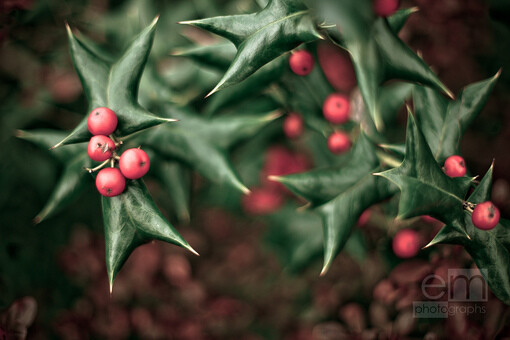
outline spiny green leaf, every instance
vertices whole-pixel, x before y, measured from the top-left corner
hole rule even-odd
[[[157,117],[140,106],[138,102],[138,87],[153,41],[157,20],[157,16],[152,24],[143,30],[128,47],[122,56],[113,63],[106,61],[104,57],[99,55],[76,37],[67,26],[71,55],[74,65],[82,83],[83,88],[89,102],[89,109],[87,113],[98,107],[107,107],[116,112],[118,119],[118,125],[115,134],[119,136],[126,136],[147,128],[174,120],[172,119]],[[53,148],[66,144],[71,144],[86,141],[92,137],[87,128],[87,114],[78,125],[69,135],[53,146]]]
[[[282,177],[271,177],[284,184],[288,189],[312,203],[314,207],[325,203],[332,200],[337,196],[348,189],[355,183],[378,168],[379,162],[374,150],[373,146],[365,136],[361,135],[349,155],[344,165],[335,167],[314,170],[304,173],[293,174]]]
[[[380,95],[380,85],[391,79],[399,79],[431,86],[452,96],[450,92],[446,87],[425,63],[421,58],[402,42],[390,27],[387,20],[383,18],[376,18],[372,9],[372,2],[368,0],[346,0],[342,1],[330,0],[321,0],[321,7],[322,12],[327,22],[337,24],[340,29],[342,39],[353,60],[359,86],[368,110],[377,127],[380,131],[383,127],[378,99]]]
[[[466,227],[466,231],[470,235],[470,239],[464,237],[448,224],[443,227],[429,244],[427,247],[440,243],[445,244],[459,244],[464,246],[475,262],[487,281],[489,286],[496,296],[506,304],[510,305],[510,221],[501,219],[499,224],[493,229],[488,231],[478,229],[473,225],[470,211],[464,211],[463,216]],[[470,196],[468,201],[475,204],[490,200],[492,183],[493,166],[491,166],[479,184]]]
[[[218,93],[208,101],[205,111],[208,114],[213,114],[224,108],[252,98],[259,95],[265,89],[281,77],[285,68],[287,59],[283,56],[281,56],[263,66],[259,69],[250,77],[240,84],[225,89]]]
[[[375,153],[375,148],[364,134],[361,134],[356,143],[349,159],[343,167],[320,170],[315,170],[305,173],[271,178],[282,183],[295,193],[310,201],[313,205],[316,212],[321,216],[324,233],[324,263],[321,275],[326,273],[337,254],[341,251],[348,239],[352,230],[363,211],[372,205],[388,197],[395,192],[395,188],[389,183],[371,174],[379,169],[379,163]]]
[[[147,133],[145,143],[165,157],[172,159],[177,159],[189,165],[205,177],[214,182],[231,186],[245,193],[250,192],[236,174],[227,156],[228,150],[242,140],[253,135],[268,123],[280,115],[274,113],[261,115],[244,114],[240,116],[224,115],[217,117],[206,118],[184,109],[179,109],[171,105],[164,105],[161,110],[165,112],[172,112],[172,115],[180,120],[179,124],[161,126]]]
[[[455,101],[448,101],[433,89],[416,86],[413,91],[413,98],[418,122],[429,145],[436,160],[441,164],[451,155],[459,154],[461,137],[466,128],[481,111],[485,105],[492,90],[501,72],[501,69],[492,78],[472,84],[464,88],[459,94]]]
[[[322,38],[316,29],[308,8],[299,0],[271,0],[263,10],[257,13],[241,15],[223,16],[191,21],[185,21],[180,23],[193,25],[229,39],[238,48],[235,58],[223,77],[209,95],[221,89],[240,82],[248,77],[265,64],[302,43]]]
[[[113,282],[117,274],[133,250],[137,247],[154,239],[171,243],[182,247],[197,255],[198,254],[182,237],[168,221],[163,216],[156,206],[151,197],[142,180],[137,180],[130,182],[123,194],[113,197],[102,197],[102,203],[106,244],[106,260],[108,276],[111,291],[113,286]]]
[[[46,204],[34,219],[34,223],[39,223],[57,213],[75,201],[91,182],[90,176],[83,168],[90,167],[92,163],[87,154],[86,147],[83,143],[78,145],[70,145],[51,151],[52,155],[57,158],[64,168],[61,176],[58,182],[55,186]],[[34,130],[30,131],[18,131],[17,135],[19,138],[27,140],[46,150],[47,150],[65,135],[63,132],[51,130]]]
[[[429,215],[455,227],[456,231],[465,233],[464,224],[462,220],[464,199],[471,183],[471,178],[464,177],[460,178],[451,178],[446,176],[433,157],[430,149],[416,123],[413,116],[409,111],[408,118],[405,154],[404,160],[399,167],[376,174],[389,180],[398,186],[401,191],[398,218],[408,218],[423,215]]]
[[[407,21],[410,15],[414,13],[419,11],[419,7],[412,7],[405,9],[399,10],[394,14],[387,18],[389,25],[393,33],[397,34],[399,33]]]

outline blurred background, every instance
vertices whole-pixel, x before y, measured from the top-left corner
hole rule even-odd
[[[174,49],[219,41],[217,37],[176,23],[181,20],[259,11],[259,2],[246,0],[139,1],[133,0],[1,0],[0,9],[0,309],[22,296],[33,296],[38,304],[38,314],[28,333],[29,339],[319,339],[382,338],[437,339],[463,335],[467,339],[486,339],[497,335],[510,337],[509,308],[493,297],[486,302],[487,314],[459,315],[445,319],[413,319],[410,303],[423,298],[419,283],[429,273],[445,276],[448,268],[469,268],[473,261],[460,247],[442,246],[420,252],[416,258],[402,262],[391,250],[392,237],[403,224],[418,231],[425,246],[441,225],[420,218],[395,224],[392,214],[396,202],[370,209],[327,275],[319,278],[322,261],[322,230],[319,218],[309,212],[296,213],[296,209],[305,203],[280,187],[268,192],[257,188],[249,199],[210,183],[191,171],[182,177],[189,185],[189,212],[181,212],[166,191],[149,173],[146,183],[160,209],[202,257],[194,257],[172,245],[156,242],[137,248],[115,281],[113,296],[109,297],[104,257],[104,244],[100,199],[92,184],[69,208],[35,226],[33,219],[44,206],[64,167],[50,153],[16,137],[16,131],[43,128],[71,130],[86,113],[87,103],[70,59],[64,22],[82,33],[81,37],[100,43],[106,52],[116,55],[158,12],[161,16],[152,53],[140,89],[141,101],[154,95],[151,84],[156,77],[167,86],[166,99],[204,112],[208,104],[203,98],[222,74],[188,59],[169,56]],[[494,200],[506,217],[510,212],[510,158],[508,152],[510,105],[510,4],[503,0],[402,0],[401,8],[416,6],[421,10],[411,16],[400,37],[421,54],[454,93],[470,83],[491,77],[502,67],[503,73],[483,113],[478,117],[462,141],[463,155],[473,174],[483,174],[495,158]],[[327,162],[307,142],[286,140],[279,119],[260,135],[232,151],[233,164],[250,187],[263,188],[266,175],[302,172]]]

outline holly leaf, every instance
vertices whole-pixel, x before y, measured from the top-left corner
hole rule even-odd
[[[435,159],[441,164],[451,155],[460,154],[460,141],[465,130],[484,107],[495,84],[501,73],[501,69],[491,78],[470,85],[466,87],[460,92],[455,101],[449,101],[432,89],[419,86],[415,86],[413,90],[413,97],[416,113],[417,120],[430,147]]]
[[[205,177],[216,183],[227,185],[248,194],[248,189],[240,180],[227,156],[228,150],[244,139],[254,135],[265,125],[280,115],[275,113],[267,114],[243,114],[242,116],[226,115],[215,117],[203,117],[183,108],[177,108],[168,104],[161,107],[163,112],[172,112],[172,115],[180,120],[179,124],[161,126],[147,133],[144,144],[149,146],[163,156],[169,159],[176,159],[189,165]]]
[[[197,255],[198,254],[182,237],[176,230],[163,216],[156,206],[142,180],[136,180],[130,182],[123,194],[113,197],[102,197],[102,207],[105,231],[106,263],[111,293],[115,277],[131,253],[136,247],[155,239],[174,244],[182,247]]]
[[[398,220],[423,215],[429,215],[435,218],[453,226],[455,230],[466,235],[465,226],[463,220],[463,207],[464,199],[471,184],[472,178],[465,177],[451,178],[445,174],[435,160],[429,147],[423,135],[419,129],[412,114],[408,111],[408,118],[404,161],[399,167],[375,174],[387,179],[399,187],[401,193],[400,198]]]
[[[81,144],[71,145],[54,150],[50,153],[63,165],[63,171],[46,204],[33,220],[37,224],[48,218],[53,216],[78,199],[87,186],[91,184],[90,175],[83,168],[91,166],[92,162],[88,156],[85,145]],[[63,138],[65,134],[61,131],[47,130],[33,130],[31,131],[17,131],[17,137],[29,141],[46,150]]]
[[[216,17],[190,21],[184,21],[180,24],[189,24],[206,30],[230,40],[237,47],[237,52],[230,66],[220,81],[208,96],[223,88],[236,84],[247,78],[264,65],[286,52],[296,47],[301,43],[315,40],[321,37],[315,26],[309,10],[300,0],[271,0],[264,9],[257,13]]]
[[[71,55],[74,66],[79,76],[89,103],[88,113],[98,107],[108,107],[116,113],[118,118],[118,124],[115,135],[121,137],[129,135],[144,129],[174,120],[173,119],[157,117],[139,105],[138,100],[138,89],[140,80],[151,49],[158,17],[156,17],[153,22],[140,33],[132,42],[125,51],[123,55],[113,62],[108,61],[108,57],[99,54],[97,49],[93,50],[87,44],[82,42],[73,34],[67,25],[67,29]],[[87,128],[87,115],[69,135],[53,146],[54,149],[62,145],[83,142],[89,140],[91,135]]]
[[[397,34],[399,33],[407,21],[410,15],[419,11],[419,7],[413,7],[405,9],[399,10],[392,15],[387,18],[389,26],[394,33]]]
[[[343,1],[327,0],[321,0],[321,10],[327,23],[334,23],[340,30],[343,44],[350,53],[353,61],[359,87],[362,94],[368,111],[378,130],[382,130],[384,126],[379,105],[380,87],[383,83],[392,79],[399,79],[422,84],[433,87],[453,97],[451,93],[422,59],[418,56],[398,37],[385,18],[376,18],[372,8],[372,0],[347,0]]]
[[[455,244],[464,246],[467,251],[472,257],[494,294],[502,301],[510,306],[510,221],[501,218],[499,223],[494,229],[487,231],[481,230],[475,227],[472,222],[471,213],[464,209],[463,216],[466,227],[466,231],[470,236],[469,240],[449,225],[445,225],[434,238],[426,247],[441,243],[442,244]],[[469,197],[467,201],[475,204],[490,200],[491,198],[492,186],[493,164],[483,178],[480,183]]]
[[[324,235],[324,263],[321,275],[326,273],[337,254],[342,250],[359,218],[363,211],[372,205],[390,196],[395,190],[391,184],[371,174],[375,171],[380,170],[378,159],[375,152],[375,147],[362,132],[351,152],[348,162],[341,167],[313,170],[309,172],[284,176],[273,176],[269,178],[282,183],[291,191],[309,201],[315,211],[321,216]]]

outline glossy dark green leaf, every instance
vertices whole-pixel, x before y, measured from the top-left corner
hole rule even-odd
[[[496,296],[506,304],[510,305],[510,221],[501,219],[499,224],[493,229],[488,231],[477,229],[473,224],[471,218],[471,213],[466,210],[463,213],[466,230],[470,238],[469,240],[449,225],[445,225],[434,238],[427,247],[440,243],[447,244],[458,244],[463,245],[470,254],[487,281],[489,286]],[[475,204],[490,200],[491,196],[493,167],[492,165],[479,184],[470,196],[468,201]]]
[[[469,85],[462,90],[455,101],[449,101],[432,89],[416,86],[413,91],[413,98],[415,106],[417,120],[424,135],[431,149],[435,159],[441,164],[450,156],[460,153],[460,144],[462,135],[467,127],[482,110],[501,72],[500,70],[496,75],[486,80]]]
[[[59,180],[55,186],[46,204],[34,219],[34,223],[39,223],[57,213],[75,201],[88,186],[92,184],[89,173],[83,169],[86,167],[90,167],[92,163],[87,154],[87,148],[85,144],[78,144],[63,147],[55,150],[51,150],[51,154],[63,165],[63,170]],[[33,130],[31,131],[18,131],[18,137],[29,141],[46,150],[63,138],[65,135],[62,131],[46,130]]]
[[[401,41],[390,27],[387,20],[383,18],[376,18],[373,12],[371,0],[347,0],[343,1],[329,0],[322,0],[320,3],[322,12],[327,22],[337,24],[340,30],[342,39],[353,60],[359,87],[364,99],[367,109],[379,130],[384,127],[379,105],[380,85],[391,79],[399,79],[418,83],[433,87],[450,95],[452,94],[420,57],[415,54],[405,43]]]
[[[472,179],[467,177],[451,178],[445,174],[435,160],[423,135],[416,124],[413,116],[409,111],[408,118],[405,153],[405,159],[399,167],[376,174],[389,180],[398,186],[401,192],[399,206],[399,214],[397,218],[408,218],[423,215],[429,215],[453,226],[458,232],[465,233],[465,227],[463,221],[463,203],[471,183]]]
[[[171,121],[171,119],[158,117],[152,114],[138,104],[138,87],[153,41],[157,19],[157,17],[151,25],[144,29],[130,44],[122,56],[113,63],[107,61],[103,56],[99,55],[76,37],[68,26],[68,35],[72,60],[82,83],[83,88],[89,102],[89,108],[84,118],[70,134],[53,147],[86,141],[92,137],[87,128],[88,113],[98,107],[107,107],[115,111],[118,117],[118,124],[115,135],[122,137],[156,125]]]
[[[251,114],[236,115],[225,115],[211,118],[200,116],[188,110],[177,108],[171,105],[164,105],[161,110],[165,112],[172,112],[172,116],[181,120],[178,124],[167,125],[159,127],[148,132],[144,143],[169,159],[177,159],[189,165],[211,181],[238,189],[245,193],[250,192],[240,180],[227,156],[229,149],[244,139],[254,135],[265,125],[279,116],[277,113],[249,115]]]
[[[224,89],[209,100],[204,111],[208,114],[213,114],[226,107],[238,104],[243,101],[253,98],[255,96],[259,96],[261,92],[281,77],[287,65],[287,60],[285,56],[281,56],[258,69],[254,74],[243,82],[234,86]]]
[[[182,247],[197,255],[198,254],[182,237],[177,231],[163,216],[156,206],[151,197],[142,180],[130,181],[123,194],[113,197],[102,197],[102,205],[105,234],[106,260],[108,276],[111,291],[113,286],[113,282],[117,274],[133,250],[137,247],[152,240],[159,240],[171,243]]]
[[[410,15],[420,10],[419,9],[418,7],[412,7],[405,9],[399,10],[394,14],[387,18],[389,26],[394,33],[397,34],[399,33],[407,21]]]
[[[293,49],[301,43],[315,40],[321,37],[315,26],[309,10],[300,0],[271,0],[263,10],[257,13],[231,16],[223,16],[191,21],[185,21],[180,23],[193,25],[229,39],[237,47],[237,53],[232,63],[221,80],[209,95],[221,89],[240,82],[247,78],[262,66],[286,52]]]
[[[374,147],[365,135],[361,133],[351,153],[350,158],[343,167],[315,170],[305,173],[271,178],[282,183],[293,192],[303,197],[312,203],[313,209],[321,215],[324,234],[324,264],[321,275],[326,273],[336,255],[342,250],[359,218],[363,211],[372,205],[381,201],[396,191],[393,185],[371,174],[375,171],[380,170],[379,163]]]

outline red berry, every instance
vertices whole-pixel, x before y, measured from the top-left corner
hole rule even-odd
[[[345,152],[349,150],[351,146],[351,142],[348,135],[346,133],[339,131],[335,132],[333,132],[328,138],[327,142],[329,150],[333,153],[336,154],[340,154]]]
[[[428,215],[421,215],[421,219],[425,222],[427,223],[431,223],[431,224],[440,222],[439,220],[435,219],[435,218]]]
[[[312,55],[308,51],[304,50],[300,50],[291,54],[289,60],[289,64],[292,71],[296,74],[300,76],[304,76],[309,74],[313,70],[314,64],[314,60]]]
[[[106,160],[110,158],[114,149],[115,149],[115,145],[113,141],[109,137],[102,135],[98,135],[92,137],[89,142],[88,147],[88,155],[92,160],[101,162]]]
[[[295,113],[289,113],[285,119],[283,123],[283,128],[285,135],[289,138],[293,139],[299,137],[303,133],[304,127],[304,123],[302,118],[299,114]]]
[[[466,168],[464,159],[462,157],[457,155],[454,155],[447,158],[444,164],[444,172],[449,176],[453,178],[454,177],[461,177],[465,176],[466,172]]]
[[[94,135],[108,135],[112,134],[115,130],[117,126],[118,120],[115,112],[105,107],[100,107],[91,111],[88,118],[87,123],[88,130]]]
[[[150,167],[150,161],[148,156],[146,152],[140,149],[136,148],[131,148],[122,153],[121,157],[120,155],[119,166],[120,170],[125,177],[129,179],[137,179],[143,177],[148,171]]]
[[[408,258],[413,257],[418,254],[420,247],[420,239],[419,234],[415,231],[411,229],[405,229],[398,231],[393,239],[392,245],[395,255],[401,258]]]
[[[475,227],[482,230],[488,230],[492,229],[499,223],[500,215],[499,209],[490,201],[487,201],[482,203],[477,204],[473,211],[472,216],[472,221]]]
[[[373,5],[374,12],[379,16],[384,17],[385,17],[389,16],[393,14],[398,10],[399,6],[399,0],[374,0]]]
[[[334,124],[343,124],[349,120],[350,107],[349,98],[342,94],[337,93],[333,93],[326,98],[323,104],[322,108],[325,119]]]
[[[367,223],[370,219],[371,215],[371,210],[369,209],[367,209],[363,211],[363,212],[360,216],[357,222],[357,226],[362,227],[367,224]]]
[[[281,193],[271,188],[252,188],[250,194],[243,196],[242,201],[242,205],[243,209],[247,214],[256,215],[264,215],[269,214],[277,210],[281,207],[284,202],[284,198]]]
[[[100,194],[107,197],[111,197],[116,196],[120,194],[124,191],[126,182],[124,177],[118,168],[105,168],[100,170],[96,177],[96,187]]]
[[[336,91],[349,92],[356,86],[356,77],[352,62],[348,52],[330,43],[320,42],[317,47],[317,51],[318,61],[328,81]]]

